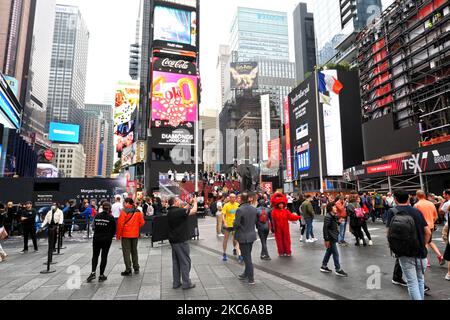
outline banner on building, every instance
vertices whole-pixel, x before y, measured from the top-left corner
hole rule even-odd
[[[262,161],[269,161],[269,144],[271,137],[271,129],[270,106],[270,95],[261,95],[261,105],[262,135]]]
[[[270,195],[273,194],[273,183],[271,182],[262,182],[261,184],[261,188],[263,192],[270,194]]]
[[[290,123],[290,118],[289,99],[287,96],[284,101],[284,108],[285,130],[285,134],[286,156],[286,178],[287,182],[289,182],[293,181],[292,162],[291,136]]]
[[[230,67],[231,77],[231,89],[244,90],[253,90],[258,88],[258,82],[259,68],[257,62],[234,62],[236,63],[231,63]]]

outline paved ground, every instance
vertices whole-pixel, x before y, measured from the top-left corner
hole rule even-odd
[[[374,236],[375,245],[371,247],[358,247],[352,246],[340,249],[342,265],[349,274],[349,278],[338,278],[332,274],[323,274],[318,271],[324,252],[322,242],[313,244],[299,243],[298,225],[291,225],[294,257],[288,258],[277,258],[274,239],[269,239],[269,251],[273,259],[269,262],[259,260],[260,242],[255,243],[254,256],[256,285],[252,286],[241,282],[235,277],[243,271],[243,266],[233,259],[225,263],[221,261],[222,239],[215,236],[215,221],[212,217],[200,221],[200,241],[193,241],[191,245],[191,254],[193,265],[191,275],[193,282],[198,285],[195,289],[187,291],[172,289],[171,260],[170,246],[166,244],[158,244],[152,249],[148,239],[141,239],[139,244],[140,274],[125,278],[121,277],[120,273],[124,268],[119,243],[115,242],[112,247],[106,272],[109,280],[104,283],[93,282],[89,284],[84,281],[90,273],[91,243],[80,235],[64,244],[66,248],[61,256],[55,256],[54,261],[58,263],[50,267],[57,272],[47,275],[39,274],[45,269],[46,253],[45,241],[40,242],[40,253],[19,254],[21,242],[20,238],[8,241],[2,245],[9,255],[8,263],[0,263],[0,299],[20,300],[25,299],[51,300],[66,299],[74,300],[81,299],[122,299],[219,300],[239,299],[244,300],[269,299],[307,300],[354,299],[408,299],[407,290],[390,284],[394,260],[390,257],[385,238],[385,230],[381,223],[368,226]],[[430,299],[450,299],[450,283],[443,279],[447,269],[438,265],[435,256],[431,253],[432,267],[426,272],[427,283],[432,289]],[[317,238],[321,239],[321,222],[317,221],[315,227]],[[375,289],[369,290],[367,285],[368,279]],[[438,243],[443,249],[443,242]]]

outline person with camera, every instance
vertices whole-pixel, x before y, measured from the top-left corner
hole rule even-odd
[[[184,203],[178,198],[173,197],[169,199],[168,217],[169,233],[169,240],[172,249],[173,281],[173,290],[182,287],[185,291],[196,287],[192,283],[189,276],[191,268],[190,248],[188,242],[192,235],[189,232],[188,218],[193,215],[197,214],[198,206],[197,196],[193,198],[191,205],[188,205]]]
[[[33,207],[31,201],[25,202],[25,206],[19,213],[23,231],[24,241],[24,247],[21,253],[28,253],[28,247],[29,237],[31,237],[33,244],[35,254],[38,250],[36,235],[36,229],[35,224],[37,212]]]

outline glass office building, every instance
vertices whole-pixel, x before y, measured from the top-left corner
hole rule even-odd
[[[230,46],[232,51],[238,52],[238,61],[253,61],[258,58],[263,59],[289,60],[289,49],[288,22],[287,13],[250,8],[238,7],[237,12],[233,20],[231,31]]]

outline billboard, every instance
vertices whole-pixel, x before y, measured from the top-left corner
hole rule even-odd
[[[57,169],[54,165],[47,163],[38,163],[37,167],[36,176],[38,178],[58,178],[59,172],[58,167]]]
[[[177,5],[173,6],[169,6],[165,3],[156,3],[154,8],[153,37],[154,47],[170,48],[180,50],[188,50],[195,51],[197,46],[197,17],[196,8]]]
[[[154,71],[153,74],[152,97],[152,121],[154,121],[156,127],[168,127],[166,126],[178,127],[183,123],[197,121],[197,110],[198,106],[197,87],[197,83],[198,79],[196,75],[191,75]]]
[[[230,64],[231,80],[231,89],[245,90],[258,89],[258,80],[259,68],[257,62],[237,62]]]
[[[5,76],[5,79],[15,96],[17,98],[19,98],[19,82],[16,78],[8,76]]]
[[[0,73],[0,123],[4,125],[5,128],[12,129],[19,129],[21,125],[21,108],[20,104],[8,84],[7,80]]]
[[[136,81],[132,81],[128,82],[118,82],[115,97],[114,120],[114,125],[116,126],[130,122],[132,120],[133,114],[139,105],[139,83]]]
[[[307,142],[297,147],[296,148],[295,152],[296,164],[296,172],[302,172],[310,170],[311,164],[310,150],[309,143]]]
[[[271,138],[271,129],[270,106],[270,95],[268,94],[266,95],[262,95],[261,98],[262,131],[262,160],[265,161],[269,160],[269,142]]]
[[[162,147],[183,146],[194,146],[194,134],[193,130],[191,130],[184,128],[172,129],[174,128],[159,128],[161,129],[154,130],[152,138],[150,142],[151,146],[156,148],[157,147]]]
[[[286,159],[286,180],[289,182],[293,181],[292,162],[291,135],[290,116],[290,112],[289,99],[287,96],[284,101],[284,117],[285,133],[285,137]]]
[[[49,140],[53,142],[73,143],[75,144],[79,143],[80,127],[79,125],[62,123],[50,122],[49,133]]]

